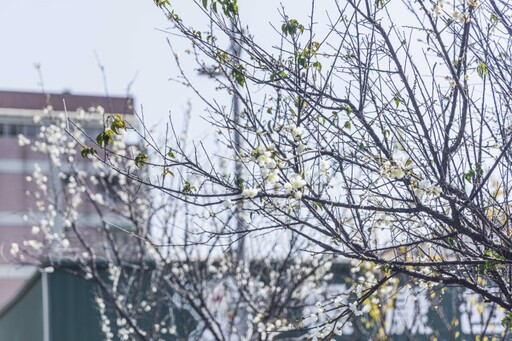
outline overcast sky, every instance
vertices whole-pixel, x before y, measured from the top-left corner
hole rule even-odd
[[[39,76],[34,65],[41,65],[45,90],[49,92],[71,91],[76,94],[106,94],[98,61],[106,68],[108,90],[111,95],[125,95],[129,83],[135,79],[130,92],[136,99],[137,107],[143,105],[145,115],[152,124],[163,122],[170,111],[175,118],[181,115],[193,95],[168,79],[178,74],[172,59],[172,54],[167,44],[166,38],[176,39],[161,31],[170,26],[161,12],[151,0],[23,0],[0,0],[0,90],[41,91]],[[272,0],[261,0],[256,4],[242,0],[240,6],[244,22],[250,26],[253,32],[264,32],[263,37],[268,37],[269,21],[280,23],[279,3]],[[175,1],[178,11],[185,18],[192,13],[190,1]],[[201,137],[209,127],[205,125],[195,125],[192,137]],[[195,118],[204,114],[202,104],[192,100]],[[303,8],[294,1],[290,11],[295,12],[306,9],[308,2],[303,2]],[[208,87],[206,79],[203,84]]]

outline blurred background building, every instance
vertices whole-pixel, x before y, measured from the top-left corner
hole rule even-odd
[[[35,117],[41,117],[44,109],[50,106],[56,111],[67,112],[71,118],[80,110],[84,110],[88,114],[83,127],[89,136],[96,136],[103,128],[101,115],[88,108],[103,107],[107,113],[118,113],[133,116],[133,99],[128,97],[111,97],[70,94],[72,93],[47,94],[28,92],[0,91],[0,309],[8,302],[32,275],[35,271],[33,267],[20,265],[11,255],[10,251],[12,243],[22,245],[23,241],[31,238],[31,228],[33,224],[27,217],[34,214],[34,197],[26,195],[33,185],[26,181],[27,176],[32,175],[36,162],[44,173],[50,174],[50,162],[47,155],[33,151],[28,145],[20,146],[18,139],[20,134],[30,139],[36,138],[39,131],[38,119],[34,120]]]

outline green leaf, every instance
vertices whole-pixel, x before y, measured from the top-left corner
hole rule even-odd
[[[296,35],[298,32],[303,33],[304,31],[304,26],[299,23],[296,19],[291,19],[289,20],[283,24],[281,28],[283,33],[287,36],[289,35],[292,36]]]
[[[343,106],[343,110],[345,110],[346,111],[348,115],[350,115],[352,111],[352,109],[348,104],[344,104]]]
[[[450,246],[455,247],[455,238],[451,236],[449,236],[448,238],[447,236],[447,241]]]
[[[244,73],[245,71],[245,69],[242,64],[238,64],[232,71],[232,75],[234,78],[237,84],[241,86],[242,87],[244,86],[246,81],[246,77]]]
[[[236,183],[237,185],[240,189],[244,189],[244,179],[239,175],[237,175],[236,179]]]
[[[464,177],[466,181],[471,183],[474,178],[475,178],[476,174],[475,170],[471,169],[466,173],[465,172]]]
[[[272,135],[273,131],[271,121],[268,121],[267,126],[268,130]]]
[[[298,57],[297,60],[298,64],[304,68],[307,68],[308,66],[307,59],[303,57]]]
[[[119,131],[120,129],[124,129],[126,132],[126,123],[122,118],[120,114],[115,114],[113,117],[113,119],[110,127],[112,131],[116,134],[120,134]]]
[[[388,139],[386,138],[389,138],[390,134],[390,131],[387,129],[385,129],[382,131],[384,138]]]
[[[169,0],[154,0],[154,1],[157,6],[162,8],[163,7],[166,5],[169,5]]]
[[[89,157],[87,156],[91,155],[97,154],[97,152],[94,148],[90,147],[84,147],[81,151],[81,156],[84,158]]]
[[[109,129],[105,130],[107,131],[102,132],[96,137],[96,141],[97,143],[100,147],[104,147],[108,145],[110,143],[114,144],[114,140],[113,137],[115,136],[115,132],[113,130]]]
[[[169,152],[167,154],[168,157],[172,159],[175,159],[175,155],[172,149],[169,149]]]
[[[163,174],[162,174],[164,181],[166,176],[167,175],[172,175],[170,176],[174,177],[174,173],[168,168],[165,168]]]
[[[344,125],[344,128],[349,129],[351,129],[351,125],[350,121],[346,121]]]
[[[315,201],[312,202],[314,206],[313,206],[315,210],[318,210],[323,208],[323,207],[322,203]]]
[[[496,14],[494,13],[492,13],[490,17],[491,21],[494,24],[492,25],[497,25],[499,22],[499,20]]]
[[[204,8],[207,8],[207,0],[202,0],[202,4]]]
[[[481,78],[483,78],[488,75],[488,70],[486,64],[482,61],[477,67],[476,69],[478,74]]]
[[[512,313],[507,313],[501,322],[504,327],[507,328],[511,329],[512,327]]]
[[[400,93],[396,93],[393,98],[396,108],[398,108],[400,103],[401,103],[401,97]]]
[[[322,64],[321,63],[317,61],[318,62],[313,63],[313,67],[315,67],[319,73],[320,71],[321,73],[322,68]]]
[[[182,191],[182,192],[187,193],[191,193],[197,191],[197,187],[193,186],[190,182],[186,181],[184,184]]]
[[[140,168],[146,164],[148,160],[148,158],[147,154],[141,152],[134,158],[135,166],[138,168]]]

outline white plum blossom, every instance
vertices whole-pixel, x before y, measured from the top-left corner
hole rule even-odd
[[[356,302],[352,302],[354,303],[349,303],[349,309],[353,312],[355,316],[362,316],[364,311],[358,310],[358,303]]]
[[[330,167],[330,162],[327,160],[322,159],[323,160],[320,160],[319,164],[321,172],[322,171],[327,171]]]
[[[307,183],[302,177],[300,174],[294,174],[291,178],[291,183],[293,188],[295,189],[299,189],[305,186]]]
[[[35,250],[39,250],[42,249],[43,245],[40,241],[34,240],[26,240],[22,242],[24,246],[28,246]]]
[[[283,188],[286,194],[288,194],[292,192],[293,190],[293,186],[290,182],[286,182],[283,186]]]
[[[269,169],[273,169],[277,167],[277,162],[273,159],[272,158],[267,161],[266,166]]]
[[[267,165],[267,164],[271,159],[272,153],[268,151],[264,151],[258,158],[257,161],[261,168],[262,167],[263,167]]]
[[[225,200],[223,203],[224,207],[228,209],[232,207],[233,206],[233,202],[229,199]]]
[[[19,244],[17,243],[13,243],[11,244],[10,253],[14,256],[16,256],[19,252],[20,251]]]
[[[275,170],[267,175],[266,180],[267,181],[272,184],[276,184],[279,180],[279,177],[277,172]]]
[[[356,294],[358,298],[361,298],[363,290],[363,286],[360,284],[358,284],[356,288]]]
[[[18,134],[18,142],[19,146],[25,146],[30,144],[30,140],[28,138],[21,134]]]
[[[245,188],[242,192],[242,196],[245,198],[253,198],[257,196],[259,192],[260,191],[256,188]]]
[[[291,126],[290,129],[293,137],[295,141],[299,141],[304,133],[304,128],[301,127]]]
[[[405,174],[404,170],[401,165],[397,164],[392,164],[391,162],[387,161],[385,162],[384,162],[382,167],[381,170],[381,174],[382,176],[391,178],[395,179],[399,179],[404,178]]]

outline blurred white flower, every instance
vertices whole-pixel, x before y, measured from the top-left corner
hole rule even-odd
[[[28,138],[21,134],[18,134],[18,142],[19,146],[25,146],[30,144],[30,140]]]
[[[225,208],[229,208],[228,209],[232,207],[233,206],[233,202],[229,199],[225,200],[223,204]]]
[[[257,196],[259,191],[255,188],[247,188],[243,190],[242,195],[245,198],[253,198]]]

